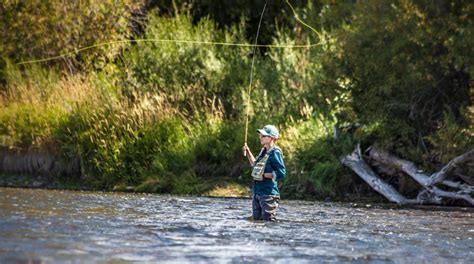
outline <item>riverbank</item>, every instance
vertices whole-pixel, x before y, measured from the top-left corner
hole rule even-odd
[[[91,184],[89,184],[85,181],[77,178],[53,177],[40,175],[20,174],[14,174],[0,173],[0,187],[18,188],[39,189],[66,190],[99,191]],[[250,190],[247,186],[240,184],[222,180],[211,183],[203,183],[204,188],[208,190],[200,194],[196,193],[195,195],[214,197],[234,197],[232,198],[246,197],[250,197]],[[136,186],[116,185],[110,190],[105,191],[118,192],[147,193],[157,193],[149,190],[153,190],[152,183],[149,182]]]
[[[0,173],[0,187],[11,187],[24,188],[39,189],[37,188],[46,189],[53,189],[76,190],[93,190],[92,186],[88,186],[79,180],[68,179],[57,177],[51,177],[39,175],[20,174]]]
[[[145,193],[166,194],[181,195],[176,193],[170,193],[158,192],[155,185],[159,182],[146,182],[138,186],[116,185],[110,190],[99,190],[92,184],[88,184],[85,180],[77,178],[55,177],[41,175],[21,174],[14,174],[0,173],[0,187],[35,189],[65,190],[78,191],[101,191],[123,193]],[[189,194],[187,195],[209,197],[232,198],[247,198],[251,196],[251,188],[250,183],[247,185],[233,182],[228,179],[217,179],[219,180],[205,182],[194,189],[200,189],[204,191]],[[303,199],[287,194],[282,195],[285,200],[302,200],[313,201],[336,202],[345,202],[352,203],[354,207],[366,207],[370,204],[386,204],[387,201],[373,193],[369,193],[365,196],[358,195],[354,193],[338,197],[307,197]]]

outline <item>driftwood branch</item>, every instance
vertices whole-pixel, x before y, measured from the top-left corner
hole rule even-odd
[[[474,185],[474,178],[469,177],[466,175],[464,175],[460,173],[456,173],[455,175],[460,178],[468,184],[470,185]]]
[[[460,199],[464,200],[468,202],[472,205],[474,205],[474,199],[468,194],[459,193],[444,191],[436,187],[432,187],[431,191],[436,195],[443,197],[445,197],[455,199]]]
[[[417,168],[415,164],[409,161],[401,159],[385,151],[380,150],[376,148],[370,148],[369,155],[371,159],[385,166],[386,171],[394,170],[403,172],[411,177],[423,187],[420,191],[416,199],[408,199],[398,192],[390,185],[383,181],[371,168],[364,160],[360,150],[359,144],[352,154],[347,155],[340,158],[341,162],[350,168],[374,189],[391,201],[399,204],[418,203],[424,203],[439,204],[443,198],[460,199],[474,205],[474,200],[471,196],[474,192],[474,186],[467,184],[446,180],[447,176],[452,173],[462,164],[474,160],[474,149],[453,159],[438,172],[434,173],[429,176]],[[452,191],[441,190],[436,184],[440,184],[458,190]]]
[[[437,183],[442,182],[450,172],[454,170],[459,164],[463,164],[470,161],[474,160],[474,149],[470,151],[453,159],[438,172],[431,175],[428,183],[429,185],[433,185]]]
[[[440,172],[432,174],[432,176],[428,176],[420,171],[412,162],[401,159],[384,151],[374,148],[370,149],[370,157],[375,160],[384,164],[394,167],[410,176],[422,186],[435,195],[441,197],[445,197],[455,199],[461,199],[466,201],[473,205],[474,205],[474,199],[470,196],[474,191],[474,186],[470,186],[468,185],[445,180],[447,174],[460,164],[468,161],[474,157],[473,150],[463,155],[457,157],[450,162],[440,170]],[[450,187],[459,189],[459,192],[452,192],[444,191],[435,186],[438,182]]]
[[[342,163],[350,168],[375,190],[391,201],[400,204],[404,204],[411,202],[402,195],[396,191],[393,187],[382,180],[368,165],[362,158],[360,150],[360,145],[357,145],[356,149],[354,150],[352,154],[341,157],[340,159]]]
[[[407,174],[411,177],[422,186],[428,186],[429,178],[428,176],[422,173],[417,168],[413,163],[409,161],[403,160],[386,152],[380,150],[376,148],[372,148],[369,154],[371,159],[375,160],[386,165],[393,167]]]

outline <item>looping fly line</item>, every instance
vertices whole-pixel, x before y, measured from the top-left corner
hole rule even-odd
[[[174,43],[196,44],[201,45],[231,46],[242,47],[251,47],[255,48],[259,47],[274,48],[311,48],[320,45],[320,43],[312,44],[311,43],[304,45],[289,45],[267,44],[263,44],[235,43],[219,42],[205,41],[185,40],[163,39],[136,39],[134,40],[120,40],[100,43],[93,45],[81,48],[58,55],[57,56],[39,59],[24,61],[17,63],[18,65],[24,64],[28,64],[37,63],[55,60],[63,58],[91,49],[115,44],[132,43],[151,42]],[[319,38],[321,37],[319,32],[301,20],[298,16],[292,5],[286,0],[286,2],[290,7],[293,13],[296,20],[312,31],[317,34]]]

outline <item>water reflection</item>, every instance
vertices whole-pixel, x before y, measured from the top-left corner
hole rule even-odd
[[[276,223],[253,222],[245,220],[250,214],[250,199],[225,199],[194,197],[176,197],[152,195],[35,190],[0,188],[0,262],[22,262],[26,261],[67,262],[71,260],[82,262],[118,261],[122,262],[151,261],[184,262],[312,262],[375,262],[379,263],[408,262],[429,262],[474,263],[474,209],[460,209],[448,211],[383,208],[376,206],[355,208],[347,204],[323,203],[299,201],[283,201],[279,216],[280,221]]]

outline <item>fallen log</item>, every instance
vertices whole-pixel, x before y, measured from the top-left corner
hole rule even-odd
[[[465,183],[455,182],[447,180],[447,176],[456,170],[460,165],[474,160],[474,149],[453,159],[439,171],[429,176],[417,168],[414,163],[399,158],[385,151],[380,150],[376,148],[370,148],[369,155],[370,159],[387,167],[383,171],[401,171],[409,176],[422,186],[416,199],[408,199],[397,191],[389,184],[382,180],[380,176],[365,162],[361,153],[359,144],[351,154],[340,157],[340,162],[351,169],[374,189],[385,197],[390,201],[400,204],[440,204],[443,198],[458,199],[463,200],[474,206],[474,200],[471,195],[474,194],[474,186]],[[448,191],[438,188],[437,183],[456,190],[452,191]]]
[[[398,204],[402,204],[413,203],[398,192],[390,185],[385,182],[373,171],[363,159],[361,153],[359,144],[356,148],[352,154],[341,157],[340,160],[343,164],[349,167],[376,191],[385,197],[390,201]]]
[[[423,173],[411,162],[399,158],[385,151],[380,150],[377,148],[372,148],[370,151],[370,158],[384,164],[395,168],[409,175],[423,187],[437,196],[455,199],[461,199],[466,201],[472,205],[474,205],[474,200],[470,195],[474,193],[474,186],[453,182],[454,181],[445,180],[447,173],[462,163],[469,161],[474,158],[474,150],[457,157],[452,160],[438,172],[434,173],[430,176]],[[455,192],[443,191],[434,185],[439,183],[449,187],[459,189],[459,190]]]

